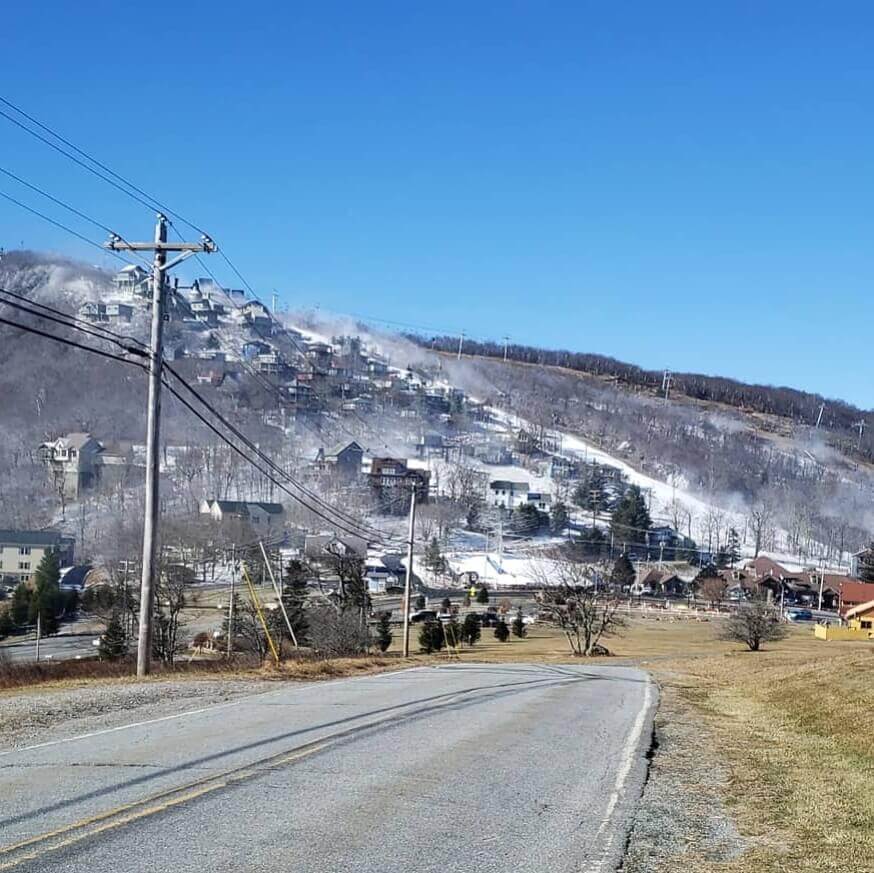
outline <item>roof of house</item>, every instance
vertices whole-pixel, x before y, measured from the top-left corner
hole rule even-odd
[[[338,444],[325,454],[328,456],[337,456],[349,449],[363,453],[363,448],[354,440],[349,442]]]
[[[75,432],[66,435],[63,439],[71,448],[79,449],[93,439],[91,433]]]
[[[493,490],[513,490],[528,491],[530,483],[510,480],[493,480],[488,486]]]
[[[15,530],[0,530],[0,545],[4,544],[11,545],[57,545],[62,541],[63,537],[60,531],[52,530],[23,530],[19,531]]]
[[[866,613],[870,611],[874,611],[874,599],[861,603],[845,611],[844,618],[849,618]]]
[[[207,502],[213,507],[217,506],[223,513],[242,514],[248,514],[251,507],[258,507],[263,511],[269,514],[280,514],[284,511],[282,505],[277,503],[250,501],[238,501],[215,500]]]
[[[852,607],[858,604],[867,602],[874,599],[874,584],[857,581],[848,581],[840,584],[840,595],[842,607]]]
[[[744,568],[753,570],[756,577],[771,575],[778,579],[787,576],[794,575],[781,565],[769,557],[762,555],[748,562]]]

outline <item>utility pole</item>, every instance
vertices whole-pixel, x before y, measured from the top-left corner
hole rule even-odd
[[[820,426],[824,411],[825,403],[823,403],[820,408],[816,422],[815,429],[818,429]]]
[[[412,569],[413,564],[414,530],[417,490],[415,484],[411,491],[411,495],[407,549],[407,560],[404,595],[403,636],[403,658],[409,657],[410,611]]]
[[[232,545],[231,552],[231,586],[228,612],[227,651],[227,658],[230,659],[233,651],[234,627],[234,617],[236,578],[236,550],[235,545]]]
[[[277,311],[278,301],[278,294],[274,288],[271,296],[272,300],[271,301],[271,305],[272,313],[275,315]]]
[[[670,370],[664,369],[662,388],[664,395],[664,404],[668,404],[670,390],[673,383],[673,376]]]
[[[857,450],[860,450],[863,437],[863,434],[866,423],[864,419],[860,419],[856,424],[859,433],[857,445]]]
[[[151,336],[149,354],[149,377],[147,427],[144,530],[141,584],[139,633],[137,655],[137,677],[143,677],[150,672],[152,617],[154,606],[154,582],[156,577],[158,524],[159,518],[159,483],[160,461],[159,457],[161,386],[163,363],[163,330],[165,315],[164,285],[169,270],[196,253],[211,253],[216,251],[216,245],[205,234],[199,243],[167,243],[167,218],[159,213],[156,219],[154,242],[128,242],[113,234],[104,247],[114,251],[153,251],[153,261],[151,282],[152,300]],[[167,252],[179,253],[171,261],[167,261]]]
[[[508,345],[509,339],[508,335],[503,337],[504,345],[503,360],[505,364],[508,360]]]
[[[281,587],[277,582],[273,571],[271,562],[262,539],[259,544],[266,565],[268,570],[273,587],[277,597],[278,605],[289,633],[290,637],[295,648],[298,648],[298,643],[283,601]]]
[[[462,356],[463,342],[465,337],[465,333],[466,332],[462,331],[459,337],[459,342],[457,355],[457,359],[460,360]]]
[[[36,628],[35,651],[35,659],[38,664],[40,657],[41,628],[41,612],[38,610],[36,620]]]

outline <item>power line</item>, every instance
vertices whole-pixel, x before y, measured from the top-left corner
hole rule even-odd
[[[269,469],[274,469],[305,494],[317,503],[313,505],[287,488],[224,435],[202,415],[169,383],[165,380],[164,384],[172,394],[219,438],[290,497],[333,526],[349,534],[369,540],[377,540],[384,545],[393,545],[392,540],[386,539],[384,533],[375,528],[349,527],[328,516],[324,512],[339,513],[335,508],[307,490],[266,456],[263,452],[213,407],[169,365],[165,364],[165,368],[206,408],[238,439],[267,464]],[[69,346],[115,361],[132,364],[146,371],[146,366],[140,362],[53,334],[34,327],[0,317],[0,323]],[[54,318],[50,319],[88,334],[86,328]],[[6,302],[11,306],[27,311],[23,306]],[[138,350],[128,349],[132,354],[143,354]],[[373,534],[378,533],[379,539]],[[325,512],[316,507],[322,507]]]
[[[58,221],[44,214],[22,202],[7,193],[0,191],[0,196],[27,211],[47,222],[98,249],[105,254],[109,254],[126,265],[131,266],[132,262],[115,252],[105,250],[101,244],[89,238]]]
[[[4,174],[33,191],[41,195],[74,214],[110,234],[116,236],[120,236],[106,225],[51,194],[43,189],[29,182],[21,177],[0,166],[0,173]],[[148,262],[141,258],[139,259],[148,266]]]

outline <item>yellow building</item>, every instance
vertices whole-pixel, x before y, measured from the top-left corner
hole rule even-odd
[[[0,581],[15,585],[21,582],[28,582],[45,554],[49,552],[56,552],[62,565],[71,563],[73,558],[73,539],[56,531],[0,530]]]
[[[874,640],[874,600],[858,605],[847,610],[843,615],[847,626],[831,626],[817,625],[815,629],[815,636],[820,639],[829,640],[860,640],[865,641]]]

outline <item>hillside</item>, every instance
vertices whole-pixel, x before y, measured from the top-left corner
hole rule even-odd
[[[674,400],[690,399],[763,416],[762,424],[782,422],[784,428],[799,429],[815,427],[822,411],[819,430],[827,436],[829,444],[849,457],[874,462],[874,433],[863,430],[860,440],[859,425],[871,413],[843,401],[793,388],[751,384],[724,377],[692,373],[670,372],[670,398]],[[651,397],[663,397],[665,372],[648,370],[607,356],[513,344],[506,347],[506,358],[513,362],[558,368],[579,372]],[[465,339],[465,354],[496,360],[505,360],[505,347],[496,343]],[[424,337],[407,333],[410,340],[445,353],[456,353],[458,337],[444,336]]]
[[[170,395],[165,400],[163,431],[166,511],[185,519],[207,498],[277,500],[287,504],[289,522],[318,529],[342,519],[396,533],[400,506],[376,497],[373,488],[336,482],[314,460],[318,452],[356,440],[367,458],[396,457],[429,470],[432,494],[447,503],[424,514],[423,531],[499,530],[501,523],[489,502],[488,483],[496,478],[524,481],[549,504],[568,503],[577,527],[592,522],[585,492],[606,477],[612,483],[596,513],[598,526],[608,522],[610,506],[631,483],[644,489],[654,523],[668,526],[703,554],[719,551],[733,527],[748,551],[760,548],[838,567],[871,536],[874,475],[858,453],[843,446],[837,404],[818,430],[803,419],[817,401],[816,395],[678,375],[669,402],[659,397],[654,374],[603,358],[509,347],[507,363],[496,347],[469,345],[462,361],[439,349],[449,341],[436,339],[434,352],[421,340],[374,330],[354,320],[306,314],[277,317],[246,294],[203,280],[177,287],[166,332],[166,355],[174,371],[282,472],[279,483],[264,466],[257,470]],[[3,326],[0,330],[0,433],[0,482],[4,495],[0,525],[34,527],[63,522],[86,548],[97,549],[109,524],[137,527],[139,462],[144,434],[145,383],[138,368],[111,363]],[[0,261],[0,288],[134,340],[146,340],[150,302],[125,277],[35,253],[15,252]],[[70,432],[89,432],[116,455],[116,477],[67,506],[49,482],[38,449],[42,442]],[[59,324],[4,306],[13,319],[65,337],[70,333]],[[323,515],[312,514],[313,498],[329,506]],[[90,341],[117,352],[112,341]],[[841,407],[845,419],[862,413]]]

